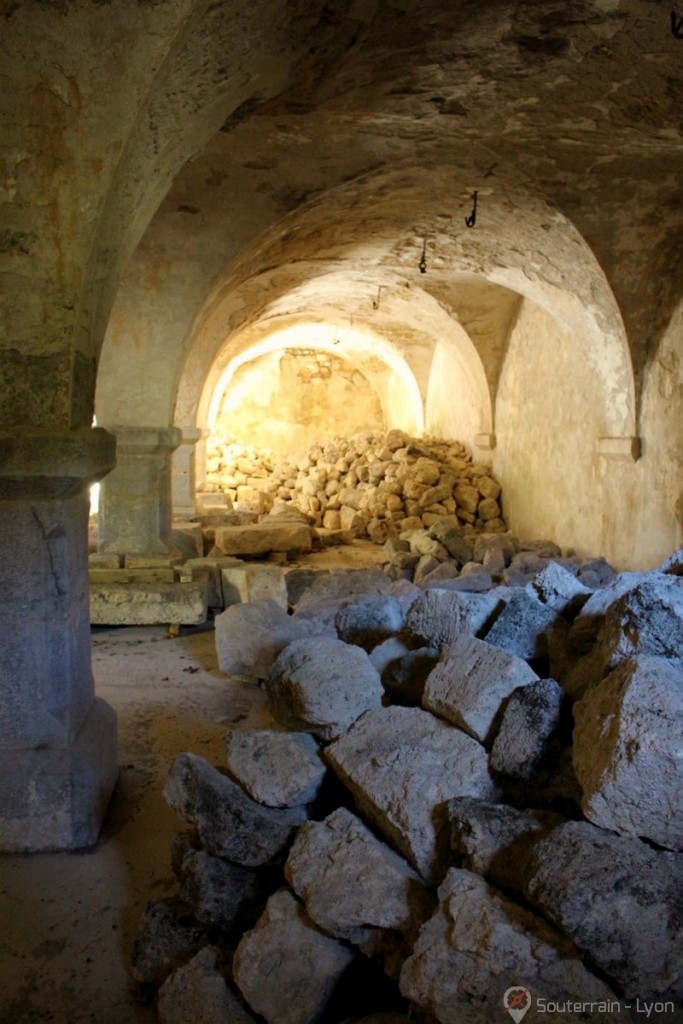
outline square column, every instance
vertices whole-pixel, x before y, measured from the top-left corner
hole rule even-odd
[[[180,445],[173,454],[172,461],[172,505],[174,518],[192,518],[195,512],[196,473],[195,468],[195,448],[198,442],[207,432],[197,428],[183,426]]]
[[[87,560],[88,485],[102,477],[114,464],[114,439],[102,429],[60,433],[0,433],[0,851],[26,851],[70,849],[95,843],[117,775],[116,714],[105,702],[95,698],[91,666]]]
[[[108,428],[116,437],[117,466],[101,485],[99,513],[99,550],[107,553],[162,554],[168,552],[171,530],[171,455],[181,442],[181,431],[177,428],[129,427],[115,426]]]

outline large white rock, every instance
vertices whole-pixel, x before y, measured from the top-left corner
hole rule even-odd
[[[326,759],[351,791],[360,810],[393,846],[403,854],[425,879],[431,882],[442,877],[448,861],[448,825],[446,803],[452,797],[464,795],[492,798],[496,790],[488,772],[486,752],[482,746],[465,733],[419,708],[392,707],[366,713],[349,731],[324,751]]]
[[[455,592],[435,588],[424,591],[412,604],[406,616],[405,632],[415,641],[443,650],[452,644],[458,636],[464,633],[475,634],[484,628],[505,604],[499,589],[484,594]]]
[[[205,582],[182,583],[91,583],[89,591],[91,625],[198,625],[207,620],[207,586]]]
[[[559,617],[559,613],[555,608],[540,601],[530,584],[525,587],[512,589],[504,608],[485,634],[485,640],[521,658],[530,659],[546,655],[548,650],[546,632],[552,629]]]
[[[320,756],[318,744],[310,733],[279,732],[271,730],[229,730],[226,737],[227,767],[230,774],[254,800],[270,807],[287,807],[303,805],[315,799],[326,772],[326,767]]]
[[[223,602],[225,607],[238,603],[244,603],[263,600],[273,600],[286,612],[288,605],[287,590],[284,571],[279,565],[242,564],[223,567],[221,571],[222,579]]]
[[[220,958],[220,951],[216,947],[206,946],[190,962],[173,973],[164,983],[159,991],[157,1008],[161,1024],[221,1024],[255,1024],[255,1019],[242,1005],[238,998],[228,987],[224,975],[218,970],[217,962]]]
[[[681,758],[681,738],[683,734],[683,667],[666,659],[641,656],[625,662],[587,692],[574,708],[575,721],[573,755],[575,772],[583,790],[582,808],[587,818],[601,827],[626,835],[645,837],[667,848],[683,850],[683,762]]]
[[[259,678],[264,677],[278,654],[295,639],[318,632],[319,626],[315,623],[302,624],[288,614],[274,601],[268,599],[262,601],[231,605],[223,612],[215,617],[215,639],[219,668],[227,674],[247,675]]]

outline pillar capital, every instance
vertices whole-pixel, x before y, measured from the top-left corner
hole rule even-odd
[[[103,478],[115,465],[116,439],[103,428],[88,428],[64,432],[50,430],[38,431],[28,430],[0,431],[0,499],[32,499],[39,500],[66,499],[81,493],[91,484]]]
[[[134,456],[139,455],[167,455],[176,449],[183,441],[181,428],[175,427],[166,427],[109,425],[106,429],[115,436],[118,455]]]

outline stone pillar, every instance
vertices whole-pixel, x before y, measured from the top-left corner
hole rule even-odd
[[[99,428],[68,432],[0,432],[0,851],[67,850],[95,843],[117,775],[116,716],[104,701],[95,699],[91,666],[87,555],[88,485],[102,477],[114,464],[115,438]]]
[[[200,439],[204,436],[205,432],[198,428],[181,426],[182,435],[180,445],[173,454],[172,463],[172,496],[173,516],[179,518],[192,518],[195,513],[195,497],[196,485],[195,462],[195,447]]]
[[[100,492],[99,525],[99,550],[103,552],[145,554],[168,552],[171,529],[171,455],[181,441],[181,431],[177,428],[129,427],[116,426],[108,428],[116,437],[117,466],[103,483]]]

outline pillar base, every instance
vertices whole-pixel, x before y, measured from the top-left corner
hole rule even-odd
[[[93,845],[97,840],[118,773],[116,714],[104,700],[96,698],[72,745],[65,748],[19,749],[0,749],[0,852],[27,852],[69,850]]]

